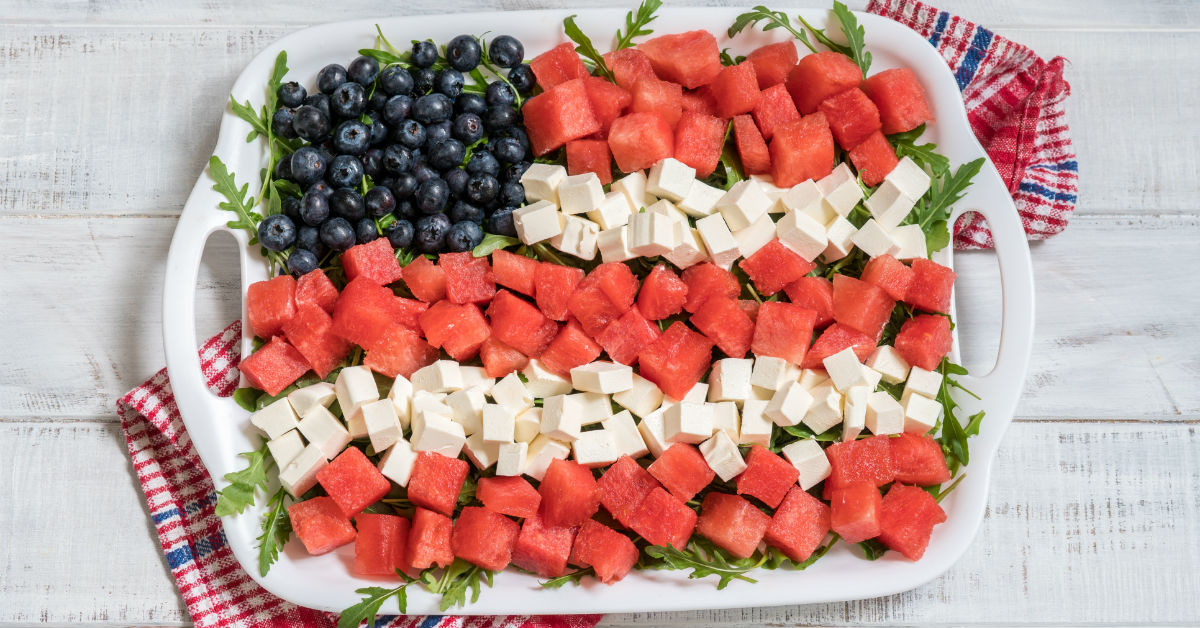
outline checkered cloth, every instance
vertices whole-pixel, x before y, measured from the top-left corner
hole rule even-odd
[[[974,131],[1007,182],[1031,240],[1049,237],[1064,229],[1076,198],[1077,168],[1062,107],[1070,88],[1062,78],[1063,58],[1044,61],[1029,50],[962,19],[912,0],[872,0],[867,10],[907,24],[937,47],[955,72]],[[334,628],[337,615],[293,605],[263,590],[243,571],[230,550],[219,519],[215,514],[215,489],[184,428],[164,369],[120,399],[117,404],[130,455],[169,567],[196,626],[228,628]],[[456,628],[502,626],[508,628],[590,628],[600,620],[600,615],[483,617],[423,616],[381,618],[380,627]],[[231,396],[238,383],[240,322],[234,322],[200,349],[201,363],[209,388],[218,395]],[[977,217],[961,221],[955,231],[957,248],[988,248],[992,243],[985,221]]]

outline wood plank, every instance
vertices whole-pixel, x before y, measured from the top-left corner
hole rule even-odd
[[[948,574],[914,591],[881,599],[823,605],[683,613],[618,615],[605,618],[607,626],[825,625],[891,624],[954,625],[996,617],[1013,624],[1138,624],[1200,621],[1200,600],[1180,593],[1200,589],[1200,521],[1194,515],[1200,490],[1200,432],[1193,423],[1018,423],[1009,430],[996,466],[987,516],[972,548]],[[0,547],[0,616],[0,627],[38,622],[113,625],[178,625],[187,622],[134,483],[119,426],[102,420],[70,423],[34,422],[0,423],[0,444],[11,460],[0,468],[0,485],[13,487],[15,494],[0,510],[0,527],[10,536]]]

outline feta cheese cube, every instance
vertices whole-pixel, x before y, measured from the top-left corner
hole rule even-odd
[[[780,203],[788,212],[803,213],[814,219],[818,224],[825,225],[839,215],[823,197],[815,181],[809,179],[788,189],[780,199]]]
[[[542,410],[541,433],[560,441],[571,442],[577,439],[582,431],[582,408],[580,403],[573,399],[574,395],[559,395],[544,398]]]
[[[746,470],[747,466],[740,453],[733,439],[724,431],[719,431],[698,446],[708,465],[722,480],[727,482]]]
[[[557,191],[558,187],[567,177],[567,171],[563,166],[540,163],[533,163],[522,175],[519,180],[525,191],[526,200],[530,202],[541,201],[547,201],[555,205],[559,203]]]
[[[803,212],[789,212],[783,216],[776,225],[776,234],[782,243],[810,262],[823,253],[829,243],[824,225]]]
[[[868,394],[865,421],[865,425],[874,435],[884,435],[897,434],[903,432],[905,427],[904,408],[889,393],[882,391],[878,391]]]
[[[318,406],[311,410],[298,424],[299,431],[309,443],[317,445],[328,459],[336,457],[351,441],[351,435],[338,419],[324,407]]]
[[[768,403],[775,393],[774,390],[752,385],[751,388],[751,394],[750,399],[760,400]]]
[[[935,427],[942,411],[942,406],[934,400],[919,394],[911,394],[904,403],[904,431],[910,433],[925,434]]]
[[[615,462],[620,455],[613,434],[603,429],[585,431],[572,444],[574,459],[581,465],[591,468],[606,466]]]
[[[381,399],[372,371],[367,366],[354,366],[341,369],[335,383],[335,393],[344,419],[348,422],[356,416],[362,405]]]
[[[598,246],[599,230],[599,226],[595,223],[589,220],[581,219],[581,225],[580,238],[572,254],[584,260],[591,260],[595,258]]]
[[[398,375],[395,379],[389,391],[388,398],[393,404],[395,410],[402,427],[408,429],[411,413],[411,403],[414,392],[412,384],[407,378],[402,375]]]
[[[612,400],[638,417],[644,417],[662,406],[664,395],[657,385],[635,373],[632,377],[631,387],[627,390],[616,393],[612,396]]]
[[[467,437],[463,452],[470,461],[481,471],[488,468],[497,462],[499,455],[499,449],[502,443],[488,442],[485,441],[482,433],[480,432]]]
[[[649,451],[634,421],[632,414],[626,409],[605,419],[602,423],[604,430],[612,434],[617,449],[618,455],[628,455],[632,458],[637,458],[646,455]]]
[[[784,456],[799,472],[797,483],[802,489],[807,491],[818,483],[829,477],[831,473],[831,466],[826,455],[818,442],[814,440],[797,440],[783,447],[780,451]]]
[[[783,359],[769,356],[759,356],[754,361],[750,381],[750,385],[773,391],[777,390],[787,382],[797,381],[801,373],[799,368]]]
[[[555,459],[566,459],[571,452],[569,444],[554,439],[544,434],[540,434],[529,444],[524,473],[539,481],[543,479],[550,463]]]
[[[451,410],[450,418],[462,425],[465,432],[468,436],[482,430],[482,415],[483,409],[486,404],[486,398],[481,388],[465,388],[446,395],[444,402]]]
[[[737,405],[734,401],[723,401],[719,402],[709,402],[713,409],[713,433],[724,432],[735,442],[739,439],[739,415]]]
[[[540,200],[532,204],[523,206],[517,209],[513,213],[514,224],[520,240],[527,245],[538,243],[552,238],[562,233],[565,222],[566,216],[559,211],[556,204],[547,200]]]
[[[904,194],[913,199],[920,199],[929,189],[932,180],[922,167],[917,165],[909,156],[902,157],[895,167],[885,177],[885,181],[889,181]]]
[[[403,431],[393,405],[389,400],[384,399],[364,405],[361,410],[364,422],[372,447],[376,453],[382,453],[403,438]]]
[[[868,389],[874,391],[878,386],[882,378],[882,374],[875,370],[867,366],[863,365],[863,375]]]
[[[596,209],[604,199],[603,186],[595,173],[591,172],[568,176],[561,181],[557,187],[558,203],[563,213],[569,215],[582,214]]]
[[[725,195],[725,190],[710,186],[697,180],[692,185],[688,193],[682,200],[678,201],[677,207],[689,216],[700,218],[711,215],[716,211],[716,204]]]
[[[433,393],[426,391],[415,391],[411,406],[411,419],[414,432],[416,431],[415,422],[420,418],[427,414],[439,414],[448,417],[453,417],[453,409],[448,406],[445,402],[446,395],[443,393]]]
[[[631,367],[606,361],[597,361],[589,364],[581,365],[570,370],[573,388],[586,392],[611,394],[631,389],[633,385],[633,372]]]
[[[292,429],[275,438],[268,441],[267,446],[272,458],[279,469],[285,468],[305,447],[298,430]]]
[[[686,223],[688,218],[685,212],[679,209],[675,204],[668,200],[661,199],[645,209],[646,213],[660,213],[676,223]]]
[[[714,264],[728,271],[741,254],[738,244],[724,218],[721,214],[714,214],[696,221],[696,227],[710,258]]]
[[[581,425],[591,425],[602,421],[612,415],[611,397],[607,394],[590,392],[585,392],[567,395],[569,404],[578,405]]]
[[[857,231],[853,224],[841,216],[836,216],[827,226],[827,237],[828,243],[822,255],[824,261],[830,262],[845,258],[853,249],[853,238]]]
[[[515,416],[534,406],[534,396],[516,373],[509,373],[492,387],[491,396],[496,403],[507,407]]]
[[[296,414],[301,417],[311,408],[318,405],[328,408],[336,398],[334,385],[326,382],[319,382],[314,384],[300,388],[288,394],[287,398]]]
[[[321,448],[315,444],[309,444],[284,467],[279,472],[279,480],[282,487],[295,498],[299,498],[316,484],[316,473],[327,464],[327,459]]]
[[[517,415],[515,421],[514,440],[518,442],[531,442],[541,432],[541,424],[542,408],[538,407],[531,407]]]
[[[665,214],[656,212],[640,212],[631,217],[630,226],[630,249],[636,256],[650,257],[663,255],[673,250],[679,243],[676,237],[675,222]]]
[[[838,214],[843,217],[849,214],[863,197],[862,189],[858,185],[856,177],[844,161],[828,175],[816,183],[823,197]]]
[[[482,422],[482,434],[484,442],[493,443],[501,443],[514,442],[515,436],[515,414],[505,406],[494,404],[487,404],[483,407]]]
[[[569,393],[572,389],[570,381],[544,368],[538,359],[531,359],[526,367],[522,372],[526,379],[525,388],[535,398],[542,398]]]
[[[490,393],[496,379],[488,376],[485,367],[461,365],[459,368],[463,383],[463,389],[474,388],[479,388],[485,395]]]
[[[637,256],[630,249],[630,240],[629,235],[630,229],[627,225],[622,227],[605,230],[598,234],[597,244],[603,263],[627,261]]]
[[[744,257],[748,257],[752,255],[776,237],[776,226],[769,214],[763,214],[748,227],[733,232],[734,239],[738,242],[739,253]]]
[[[788,383],[775,393],[765,409],[765,415],[777,425],[784,427],[797,425],[801,422],[814,400],[813,396],[797,382]]]
[[[873,257],[898,252],[899,248],[893,241],[887,231],[874,219],[869,219],[855,234],[852,238],[854,245],[865,252],[869,257]]]
[[[816,434],[820,434],[843,421],[842,395],[831,385],[824,385],[809,391],[814,401],[803,418],[803,423],[807,426]]]
[[[502,443],[498,447],[496,476],[517,476],[522,474],[527,464],[527,459],[529,443],[525,442]]]
[[[764,446],[768,446],[774,425],[773,421],[765,415],[765,410],[769,404],[769,400],[749,399],[743,403],[741,416],[738,443],[742,445],[758,444]]]
[[[709,401],[742,401],[749,398],[754,364],[752,359],[724,358],[713,363],[708,380],[709,387],[707,397]]]
[[[646,188],[648,192],[660,198],[667,199],[674,202],[678,202],[687,196],[694,181],[696,173],[695,169],[673,158],[662,159],[651,167]]]
[[[769,210],[769,213],[784,213],[786,209],[781,200],[788,190],[775,185],[772,175],[758,174],[748,176],[751,180],[757,181],[773,204]]]
[[[417,458],[417,454],[413,449],[410,442],[402,439],[393,445],[381,458],[377,467],[381,474],[402,487],[406,487],[413,467]]]
[[[267,435],[269,439],[273,439],[297,427],[297,421],[296,414],[287,398],[275,401],[250,415],[250,420],[252,424]]]
[[[419,434],[414,431],[412,446],[415,451],[432,451],[451,458],[459,457],[467,438],[462,426],[445,415],[429,414],[424,416],[423,421],[424,425]]]
[[[799,381],[804,388],[810,390],[830,380],[828,373],[826,371],[817,369],[804,369],[800,372]]]
[[[421,368],[413,373],[411,380],[415,390],[422,390],[436,393],[449,392],[463,388],[463,381],[458,362],[451,360],[437,360],[431,364]]]
[[[698,382],[691,387],[682,400],[676,400],[670,397],[664,397],[663,405],[661,406],[664,411],[673,406],[681,402],[705,403],[709,386],[704,382]]]
[[[647,179],[644,173],[639,170],[627,175],[611,184],[610,191],[623,193],[629,201],[635,212],[640,208],[647,207],[659,200],[647,191]]]
[[[866,375],[862,366],[852,348],[849,347],[824,359],[823,364],[831,380],[838,391],[846,391],[850,386],[866,384]]]
[[[651,454],[656,458],[660,456],[673,443],[667,442],[665,433],[666,429],[664,414],[663,410],[657,410],[647,415],[642,417],[638,425],[638,430]]]
[[[716,208],[724,218],[726,223],[731,230],[739,230],[748,227],[766,213],[774,203],[766,194],[762,187],[756,180],[744,180],[735,183],[717,203]]]
[[[909,224],[897,227],[888,233],[898,250],[892,255],[901,260],[908,260],[927,257],[927,249],[925,235],[918,224]]]
[[[935,371],[931,371],[915,366],[913,366],[910,370],[903,393],[905,397],[911,394],[919,394],[931,398],[936,398],[941,388],[943,378],[941,373]]]
[[[877,187],[865,204],[873,217],[886,230],[892,230],[901,223],[908,215],[914,206],[917,199],[909,197],[905,194],[890,181],[886,180]]]
[[[844,395],[844,412],[842,436],[843,441],[851,441],[856,439],[865,427],[865,422],[867,403],[871,390],[865,385],[851,387]]]
[[[595,208],[587,213],[588,218],[599,225],[601,230],[608,230],[627,225],[635,210],[625,195],[620,192],[609,192]]]
[[[662,256],[681,270],[704,261],[708,258],[707,251],[697,229],[692,228],[685,222],[678,222],[675,226],[677,239],[680,243],[671,251]]]
[[[368,437],[365,420],[360,409],[345,425],[350,435],[351,439],[360,439]]]
[[[876,348],[866,361],[866,365],[880,373],[882,380],[892,384],[897,384],[906,380],[911,367],[895,348],[887,345],[883,345]]]
[[[575,255],[583,239],[584,223],[590,221],[574,216],[566,216],[562,232],[558,235],[551,238],[550,241],[551,246],[560,251],[568,254]]]

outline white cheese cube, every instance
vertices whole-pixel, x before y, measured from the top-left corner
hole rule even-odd
[[[547,201],[557,205],[558,201],[557,187],[567,178],[567,171],[563,166],[540,163],[533,163],[522,175],[519,180],[525,191],[526,200],[530,202],[541,201]]]
[[[734,401],[723,401],[721,402],[710,402],[709,404],[713,409],[713,433],[724,432],[735,442],[739,440],[739,415],[737,405]]]
[[[913,199],[920,199],[929,189],[932,180],[922,167],[917,165],[909,156],[902,157],[895,167],[885,177],[885,181],[889,181],[904,194]]]
[[[467,437],[463,452],[476,468],[482,471],[490,467],[498,461],[501,443],[486,442],[481,431]]]
[[[688,218],[686,213],[681,210],[670,200],[663,199],[655,202],[644,210],[648,213],[660,213],[676,223],[686,223]]]
[[[647,191],[655,196],[677,202],[686,197],[695,180],[696,170],[689,166],[673,158],[666,158],[652,166],[647,180]]]
[[[550,239],[551,246],[560,251],[568,254],[575,255],[582,241],[583,237],[584,223],[590,221],[574,216],[566,216],[562,231],[559,235],[555,236]]]
[[[553,460],[558,459],[566,459],[571,452],[569,444],[554,439],[544,434],[540,434],[529,444],[524,473],[539,481],[544,478],[546,471]]]
[[[336,398],[334,385],[327,382],[319,382],[314,384],[300,388],[288,394],[287,398],[296,414],[301,417],[306,414],[308,410],[317,405],[328,408]]]
[[[518,476],[522,474],[527,464],[527,459],[529,443],[525,442],[512,442],[498,445],[496,476]]]
[[[446,395],[444,402],[451,410],[450,417],[456,422],[463,426],[465,432],[468,436],[482,430],[482,414],[487,400],[481,388],[465,388]]]
[[[614,192],[621,192],[626,196],[635,212],[640,208],[647,207],[659,200],[647,191],[647,179],[643,171],[638,170],[627,175],[611,184],[610,189]]]
[[[514,440],[518,442],[531,442],[540,433],[541,425],[542,408],[538,407],[531,407],[517,415],[515,421]]]
[[[515,416],[534,406],[534,396],[516,373],[510,373],[492,386],[491,395],[495,403],[507,407]]]
[[[927,257],[927,249],[925,235],[918,224],[910,224],[897,227],[888,233],[898,249],[893,255],[899,260],[908,260]]]
[[[582,408],[580,403],[573,399],[574,395],[555,395],[544,399],[542,411],[541,433],[560,441],[571,442],[577,439],[582,431]]]
[[[574,458],[579,464],[591,468],[606,466],[615,462],[620,455],[613,434],[603,429],[585,431],[572,444]]]
[[[851,387],[844,395],[844,400],[842,440],[847,441],[855,440],[865,427],[865,421],[868,397],[872,392],[866,385]]]
[[[272,458],[279,469],[283,469],[303,450],[305,446],[298,430],[292,429],[277,437],[268,441],[267,446]]]
[[[392,402],[402,427],[406,429],[408,428],[411,415],[411,403],[414,392],[413,386],[409,380],[402,375],[398,375],[395,379],[388,394],[388,399]]]
[[[911,394],[904,403],[904,431],[910,433],[925,434],[935,427],[942,411],[942,406],[937,402],[920,394]]]
[[[403,431],[393,405],[390,401],[385,399],[364,405],[361,410],[364,422],[372,447],[376,453],[382,453],[403,438]]]
[[[578,406],[581,425],[591,425],[602,421],[612,415],[611,397],[607,394],[590,392],[585,392],[568,395],[568,403]]]
[[[611,394],[631,389],[633,385],[633,372],[631,367],[606,361],[597,361],[589,364],[581,365],[570,370],[573,388],[586,392]]]
[[[811,261],[823,253],[827,247],[828,241],[826,230],[823,224],[802,212],[789,212],[783,216],[776,225],[776,235],[784,245],[793,250],[807,261]]]
[[[503,443],[514,442],[515,434],[515,424],[516,416],[508,407],[496,404],[486,404],[483,409],[482,420],[482,434],[484,442],[493,443]]]
[[[557,189],[558,203],[563,213],[569,215],[582,214],[596,209],[604,199],[603,186],[595,173],[589,172],[581,174],[568,176],[560,182]]]
[[[714,264],[728,271],[740,255],[740,250],[737,242],[724,218],[721,214],[714,214],[696,221],[696,227],[710,258]]]
[[[630,249],[636,256],[650,257],[663,255],[673,250],[679,243],[675,229],[675,222],[665,214],[656,212],[643,212],[632,215],[630,223]]]
[[[250,415],[250,422],[267,435],[269,439],[275,438],[297,427],[297,417],[288,399],[284,398],[275,401]]]
[[[550,239],[561,234],[565,223],[566,216],[559,211],[556,204],[547,200],[540,200],[532,204],[523,206],[517,209],[513,213],[514,224],[520,240],[525,244],[530,245]]]
[[[595,223],[589,220],[581,219],[582,224],[581,229],[580,238],[572,254],[584,260],[591,260],[595,258],[598,246],[599,230],[599,226]]]
[[[606,195],[596,208],[587,213],[588,218],[599,225],[600,230],[608,230],[627,225],[635,210],[625,195],[620,192],[611,192]]]
[[[941,388],[943,378],[941,373],[935,371],[931,371],[915,366],[913,366],[910,370],[903,393],[903,397],[912,394],[919,394],[931,398],[936,398]]]
[[[755,359],[750,381],[751,385],[773,391],[777,390],[788,382],[797,381],[801,373],[799,368],[783,359],[769,356],[760,356]]]
[[[601,231],[598,235],[597,244],[603,263],[627,261],[637,256],[630,249],[630,241],[629,236],[630,230],[628,226]]]
[[[801,422],[814,400],[813,396],[797,382],[788,383],[775,393],[765,409],[765,415],[777,425],[784,427],[797,425]]]
[[[492,388],[495,382],[495,378],[488,376],[485,367],[461,365],[459,368],[463,383],[463,389],[478,388],[485,394],[490,394]]]
[[[738,243],[739,252],[742,257],[748,257],[752,255],[776,237],[776,226],[769,214],[763,214],[748,227],[733,232],[733,236]]]
[[[787,193],[788,189],[778,187],[774,183],[772,175],[757,174],[749,176],[750,179],[757,181],[773,204],[769,210],[769,213],[782,213],[786,211],[786,207],[782,202],[782,197]]]
[[[875,370],[865,365],[863,367],[865,381],[868,389],[872,391],[876,390],[882,378],[882,374]]]
[[[638,417],[644,417],[662,406],[664,395],[657,385],[635,373],[633,375],[630,389],[616,393],[612,396],[612,400]]]
[[[784,456],[799,472],[797,483],[802,489],[806,491],[825,479],[831,474],[831,466],[826,455],[818,442],[814,440],[797,440],[783,447],[780,451]]]
[[[818,181],[817,185],[825,199],[841,217],[847,216],[863,198],[862,190],[859,186],[856,178],[846,163],[842,162],[830,174]]]
[[[709,467],[724,481],[729,481],[746,470],[747,466],[740,453],[733,439],[724,431],[719,431],[698,446]]]
[[[638,430],[651,454],[656,458],[661,456],[664,451],[672,444],[666,440],[666,428],[663,410],[657,410],[642,417],[638,425]]]
[[[611,433],[619,455],[628,455],[632,458],[637,458],[646,455],[649,451],[635,423],[632,415],[628,410],[624,410],[605,419],[602,423],[604,430]]]
[[[396,443],[383,455],[377,467],[381,474],[402,487],[406,487],[413,467],[417,458],[417,454],[413,449],[410,442],[402,439]]]
[[[853,224],[841,216],[836,216],[827,226],[827,237],[828,243],[822,255],[824,261],[831,262],[847,257],[853,248],[853,238],[857,231]]]
[[[800,374],[799,380],[802,386],[810,390],[830,380],[828,373],[820,369],[803,369]]]
[[[368,367],[364,366],[345,367],[340,371],[335,383],[335,393],[344,418],[348,423],[356,417],[361,406],[380,399],[379,391],[372,372]]]
[[[813,402],[804,416],[803,423],[807,426],[816,434],[821,434],[843,421],[842,395],[831,385],[824,385],[809,391],[813,398]]]
[[[862,366],[852,348],[849,347],[824,359],[823,364],[831,380],[838,391],[846,391],[850,386],[866,384],[866,375]]]
[[[745,180],[735,183],[718,202],[716,208],[723,216],[728,227],[735,231],[748,227],[766,213],[774,203],[767,195],[759,183],[753,180]]]
[[[743,404],[740,420],[738,443],[742,445],[758,444],[764,446],[768,446],[774,425],[773,421],[765,414],[766,409],[769,404],[769,400],[748,399]]]
[[[680,269],[685,269],[708,259],[708,254],[698,230],[690,227],[687,222],[677,222],[676,227],[676,234],[679,244],[671,251],[662,256]]]
[[[874,219],[869,219],[855,234],[852,239],[853,244],[865,252],[869,257],[873,257],[898,252],[899,248],[892,240],[886,230]]]
[[[661,407],[664,411],[670,407],[676,405],[681,402],[702,403],[706,402],[709,385],[704,382],[698,382],[691,387],[681,400],[676,400],[670,397],[664,397],[664,401]]]
[[[411,419],[414,425],[413,430],[416,431],[415,422],[426,414],[438,414],[450,417],[453,415],[453,409],[448,406],[445,402],[446,395],[443,393],[432,393],[428,391],[416,391],[413,396],[411,407]]]
[[[412,444],[414,451],[432,451],[451,458],[459,457],[467,438],[462,426],[444,415],[426,414],[423,420],[424,425],[419,434],[415,432]]]
[[[362,439],[368,437],[365,420],[360,409],[345,425],[350,435],[351,439]]]
[[[897,384],[906,380],[911,367],[895,348],[891,346],[884,345],[876,348],[866,361],[866,365],[880,373],[882,380],[892,384]]]
[[[904,408],[889,394],[883,391],[879,391],[868,394],[865,422],[866,427],[875,435],[884,435],[897,434],[903,432],[905,427]]]
[[[421,368],[414,372],[411,378],[414,389],[437,393],[459,390],[463,388],[463,381],[458,362],[451,360],[437,360],[431,364]]]
[[[327,464],[327,459],[321,448],[315,444],[311,444],[306,447],[279,471],[279,481],[283,488],[294,497],[298,498],[316,485],[316,473]]]
[[[773,390],[753,385],[751,387],[751,395],[749,399],[760,400],[768,403],[776,391]]]
[[[877,187],[865,204],[873,217],[886,230],[894,229],[905,219],[914,207],[916,199],[906,195],[890,181],[886,180]]]
[[[535,398],[542,398],[569,393],[572,389],[570,381],[552,372],[545,369],[537,359],[531,359],[522,373],[526,377],[525,388]]]
[[[707,397],[709,401],[743,401],[749,397],[754,363],[752,359],[724,358],[713,363],[708,380],[709,387]]]
[[[317,445],[329,460],[335,457],[351,442],[351,435],[339,420],[323,406],[316,406],[298,424],[299,431],[309,443]]]
[[[779,199],[781,203],[787,211],[808,213],[812,207],[820,207],[823,197],[815,181],[809,179],[787,189]],[[833,215],[837,215],[830,206],[829,210]]]
[[[686,196],[678,202],[677,207],[689,216],[700,218],[711,215],[716,211],[716,204],[725,195],[725,190],[708,185],[700,181],[695,181]]]

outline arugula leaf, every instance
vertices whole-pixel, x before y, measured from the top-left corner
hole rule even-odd
[[[723,66],[731,66],[739,64],[746,59],[746,55],[739,55],[735,57],[731,55],[728,48],[726,48],[721,50],[720,55],[721,62]]]
[[[246,410],[252,412],[257,410],[255,402],[263,392],[257,389],[250,387],[237,388],[232,396],[234,401],[241,407]]]
[[[366,56],[374,59],[383,65],[400,65],[408,68],[411,64],[405,59],[389,51],[371,48],[365,48],[358,51],[360,55]]]
[[[435,578],[429,569],[421,574],[421,582],[430,592],[441,596],[440,610],[445,611],[452,607],[464,606],[467,602],[467,592],[470,591],[470,603],[477,601],[481,591],[481,586],[484,582],[490,588],[493,584],[494,572],[471,564],[457,557],[451,565],[444,570],[440,578]]]
[[[951,390],[956,388],[978,399],[978,396],[961,385],[953,376],[967,374],[967,369],[951,362],[944,357],[937,371],[942,374],[942,382],[936,398],[943,408],[940,434],[938,438],[943,450],[952,476],[956,474],[959,468],[969,463],[969,448],[967,440],[969,436],[977,434],[986,412],[982,411],[968,417],[967,427],[963,426],[956,413],[960,405],[951,397]]]
[[[475,257],[484,257],[490,254],[496,250],[506,248],[520,243],[519,239],[507,236],[496,234],[487,234],[478,246],[473,249],[472,254]]]
[[[818,52],[805,32],[795,29],[791,24],[790,19],[784,11],[774,11],[762,5],[757,5],[749,12],[738,15],[727,31],[729,37],[733,37],[748,27],[763,22],[762,31],[768,31],[779,28],[783,28],[789,32],[812,52]]]
[[[631,11],[627,13],[625,20],[625,30],[624,34],[619,28],[616,34],[617,42],[613,50],[617,50],[632,47],[632,38],[652,34],[652,30],[645,27],[656,18],[655,13],[662,5],[661,0],[643,0],[635,12]]]
[[[594,575],[594,570],[591,566],[571,572],[559,577],[544,581],[539,582],[540,586],[547,589],[555,589],[560,588],[568,583],[579,584],[584,576]]]
[[[835,0],[833,4],[833,12],[848,43],[841,44],[830,39],[823,29],[817,29],[806,21],[802,16],[798,16],[799,21],[812,33],[817,41],[831,50],[848,56],[861,68],[864,79],[872,61],[870,52],[865,49],[865,30],[859,24],[853,13],[842,3]]]
[[[358,589],[354,592],[364,596],[362,600],[342,611],[337,622],[337,628],[358,628],[364,621],[369,626],[374,626],[376,618],[382,605],[389,599],[393,597],[397,598],[400,613],[406,613],[407,607],[406,587],[415,581],[400,570],[395,571],[405,582],[397,587],[390,589],[379,587],[368,587]]]
[[[564,33],[576,44],[575,51],[593,63],[598,74],[611,82],[615,82],[615,76],[607,66],[602,55],[595,47],[589,38],[582,31],[575,22],[576,15],[571,15],[564,19],[563,24]]]
[[[256,112],[248,99],[244,104],[237,102],[231,94],[230,98],[231,108],[234,114],[249,124],[252,128],[245,141],[248,143],[260,136],[268,136],[268,131],[267,125],[258,111]]]
[[[916,141],[925,131],[927,125],[923,124],[912,130],[887,136],[895,149],[899,157],[909,156],[915,163],[932,172],[934,177],[939,177],[945,174],[949,167],[949,159],[941,154],[936,153],[937,145],[932,143],[928,143],[917,145]]]
[[[209,171],[214,181],[213,189],[226,198],[225,202],[219,204],[220,208],[234,213],[238,219],[227,222],[227,226],[232,229],[241,229],[247,231],[251,237],[251,245],[257,242],[257,225],[262,219],[261,215],[253,211],[255,200],[253,196],[247,197],[249,184],[244,184],[239,188],[234,177],[220,159],[214,155],[209,159]]]
[[[245,469],[228,473],[223,478],[231,484],[218,492],[218,501],[215,512],[219,517],[241,513],[249,506],[254,504],[256,490],[260,488],[265,489],[267,482],[267,466],[272,463],[269,460],[269,452],[265,440],[256,451],[239,454],[250,461]]]
[[[287,495],[286,491],[281,486],[268,503],[268,511],[264,517],[261,526],[263,533],[258,537],[259,545],[259,567],[260,575],[265,577],[274,563],[278,558],[280,548],[286,544],[291,535],[292,528],[285,504]]]
[[[692,538],[684,551],[671,546],[650,546],[644,549],[646,554],[663,562],[654,567],[675,570],[690,570],[689,579],[697,579],[715,575],[719,578],[717,590],[725,589],[734,579],[754,583],[758,581],[744,574],[766,563],[768,557],[764,555],[755,561],[754,557],[743,559],[732,559],[710,542],[701,538]]]
[[[267,87],[266,106],[266,114],[272,115],[278,106],[278,91],[281,84],[289,69],[287,66],[287,54],[286,50],[281,50],[277,55]]]
[[[887,546],[876,539],[871,539],[857,543],[858,547],[862,549],[864,553],[864,557],[868,560],[873,561],[882,557],[888,550]]]
[[[933,179],[929,190],[905,220],[903,224],[918,224],[925,233],[929,252],[937,251],[949,244],[950,238],[948,221],[954,204],[963,198],[965,191],[971,184],[974,176],[980,171],[985,159],[979,158],[961,166],[952,173],[948,171],[941,176]]]
[[[935,501],[939,503],[951,492],[966,478],[966,474],[961,474],[951,484],[943,489],[941,485],[926,487],[924,490],[934,497]]]

